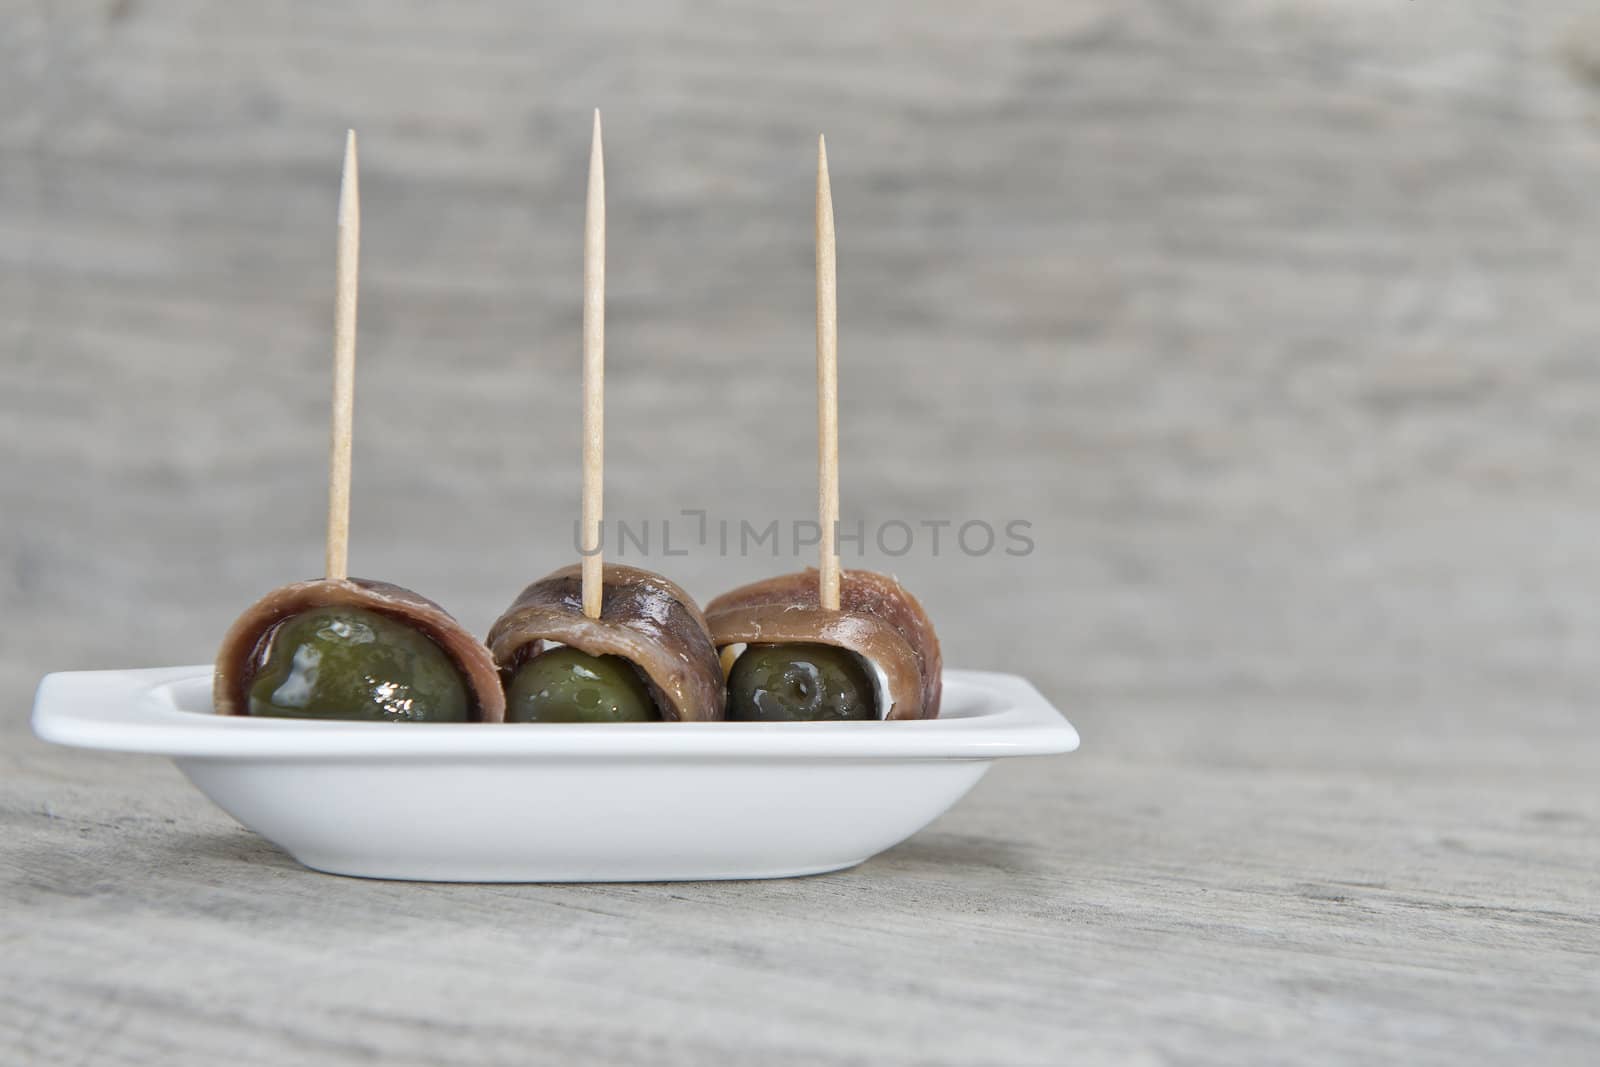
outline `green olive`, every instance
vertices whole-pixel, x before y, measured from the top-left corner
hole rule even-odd
[[[797,643],[748,647],[735,661],[728,678],[728,720],[760,721],[873,720],[879,718],[872,674],[859,657],[844,649],[826,645]]]
[[[534,656],[517,668],[507,688],[507,722],[605,723],[658,721],[663,718],[636,668],[625,658],[612,655],[592,656],[570,647],[559,647]]]
[[[273,631],[249,689],[248,710],[250,715],[315,719],[424,722],[463,722],[469,719],[469,703],[465,681],[448,655],[426,635],[404,622],[379,613],[350,607],[312,609],[281,621]]]

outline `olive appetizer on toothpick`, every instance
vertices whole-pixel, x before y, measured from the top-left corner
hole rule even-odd
[[[492,628],[487,641],[506,685],[507,719],[513,722],[624,722],[721,719],[724,714],[723,678],[705,618],[691,598],[673,582],[642,569],[602,562],[605,227],[604,173],[599,111],[595,112],[591,153],[584,244],[582,562],[557,571],[527,587]]]
[[[359,201],[355,134],[348,133],[338,215],[335,353],[326,577],[277,588],[245,611],[227,632],[217,659],[214,680],[214,707],[221,714],[319,719],[418,722],[497,722],[503,718],[504,698],[495,666],[486,648],[436,604],[398,585],[347,577],[350,469],[359,241]]]
[[[839,510],[837,423],[837,318],[835,232],[824,142],[819,138],[816,218],[818,427],[819,431],[819,523],[822,533],[820,569],[755,582],[710,601],[705,613],[727,674],[729,720],[815,721],[934,718],[938,715],[941,691],[941,658],[934,628],[920,605],[894,578],[866,571],[841,571],[835,534]]]

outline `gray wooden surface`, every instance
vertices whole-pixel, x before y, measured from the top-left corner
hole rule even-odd
[[[738,5],[20,3],[0,2],[0,986],[0,1062],[7,1064],[531,1063],[1594,1062],[1600,1058],[1600,716],[1600,16],[1583,4],[1310,0]],[[815,132],[828,133],[839,226],[847,517],[1029,519],[1039,548],[1029,557],[878,556],[925,597],[955,665],[1025,671],[1070,713],[1086,739],[1080,755],[1002,767],[929,831],[851,873],[779,883],[555,887],[417,886],[309,874],[213,810],[163,762],[48,749],[26,731],[31,688],[45,670],[205,661],[231,615],[266,588],[319,567],[335,167],[345,125],[363,133],[365,232],[353,567],[438,597],[481,632],[522,582],[566,560],[576,491],[579,225],[588,108],[605,108],[611,205],[610,514],[803,517],[811,503],[810,183]],[[704,597],[781,564],[700,550],[657,564]]]

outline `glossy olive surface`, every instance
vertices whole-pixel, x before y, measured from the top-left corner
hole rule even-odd
[[[464,722],[470,717],[466,683],[448,655],[427,636],[403,622],[378,613],[350,607],[313,609],[279,622],[248,690],[248,711],[250,715],[317,719],[426,722]]]
[[[507,688],[507,722],[603,723],[660,721],[662,716],[636,669],[627,659],[613,655],[593,656],[568,646],[545,651],[524,662],[515,672]]]
[[[762,721],[874,720],[879,718],[873,676],[858,655],[829,645],[800,643],[749,647],[734,663],[728,679],[729,700],[727,718],[731,720]]]

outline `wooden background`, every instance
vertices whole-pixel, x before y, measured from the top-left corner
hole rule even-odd
[[[1600,656],[1600,13],[1584,3],[1402,0],[936,0],[914,4],[232,4],[0,0],[0,1061],[22,1064],[683,1062],[876,1063],[1596,1062],[1600,989]],[[792,882],[598,887],[416,887],[313,876],[212,809],[166,763],[48,749],[26,731],[31,689],[46,670],[204,662],[231,616],[264,589],[320,568],[334,205],[342,130],[362,133],[365,220],[352,567],[438,597],[480,633],[524,582],[568,560],[577,485],[579,248],[588,111],[606,111],[610,230],[608,514],[617,517],[801,518],[812,505],[811,188],[815,134],[827,131],[839,225],[845,517],[1032,522],[1034,554],[847,559],[892,568],[926,600],[953,664],[1026,672],[1071,715],[1086,739],[1078,756],[1002,767],[935,827],[853,873]],[[701,597],[788,563],[698,550],[657,564]]]

